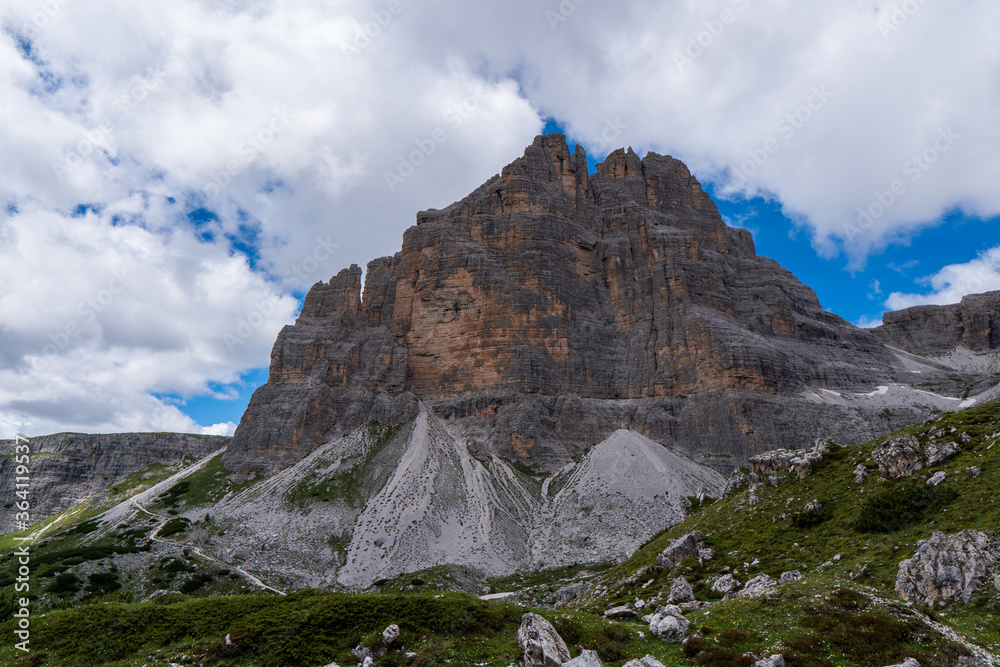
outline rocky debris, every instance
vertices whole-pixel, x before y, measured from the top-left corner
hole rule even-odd
[[[372,652],[367,646],[359,645],[352,650],[352,653],[359,662],[359,663],[363,664],[367,661],[373,661],[373,656]]]
[[[823,509],[823,504],[817,500],[808,503],[804,506],[804,510],[808,512],[817,512]]]
[[[850,578],[855,581],[860,581],[867,577],[869,573],[869,564],[862,564],[862,566],[858,572],[850,574]]]
[[[953,443],[947,443],[942,445],[930,444],[925,448],[925,453],[927,457],[927,467],[933,467],[948,462],[957,456],[960,452],[959,448]]]
[[[758,660],[754,663],[754,667],[785,667],[785,662],[783,656],[779,654],[774,654],[767,658]]]
[[[792,471],[802,480],[812,474],[813,467],[821,461],[829,445],[818,443],[813,450],[802,449],[792,450],[781,449],[769,451],[749,458],[748,462],[753,473],[764,476]]]
[[[858,464],[855,468],[854,473],[854,477],[855,483],[859,484],[863,483],[867,475],[868,469],[864,464]]]
[[[760,498],[756,494],[757,485],[751,485],[748,494],[747,502],[750,506],[754,506],[760,503]]]
[[[979,478],[982,472],[980,468],[975,466],[967,467],[965,471],[969,477],[974,478]]]
[[[604,617],[610,619],[618,619],[633,618],[637,616],[635,609],[630,605],[624,605],[611,608],[604,612]]]
[[[657,608],[656,613],[650,618],[649,627],[650,632],[665,642],[670,643],[682,643],[686,637],[690,623],[683,615],[682,610],[674,605],[666,605]]]
[[[390,624],[382,633],[382,638],[384,643],[388,645],[395,641],[400,635],[400,630],[399,626],[395,624]]]
[[[937,427],[933,427],[927,431],[927,437],[931,440],[944,436],[945,432],[941,428]]]
[[[1000,291],[965,296],[959,304],[940,306],[920,306],[885,314],[882,325],[872,330],[875,335],[888,344],[915,354],[933,356],[942,355],[961,346],[975,352],[983,352],[1000,348]]]
[[[706,549],[705,540],[705,535],[699,531],[694,531],[674,540],[657,557],[657,562],[660,566],[668,569],[681,564],[684,559],[691,558],[699,558],[706,559],[701,551]]]
[[[995,592],[1000,594],[1000,538],[993,532],[968,530],[951,535],[936,531],[930,539],[917,542],[915,555],[899,564],[897,576],[896,590],[904,600],[929,604],[955,602],[969,603],[977,590],[991,583]]]
[[[370,656],[365,657],[360,666],[361,667],[374,667],[374,659]]]
[[[963,432],[959,437],[960,443],[964,445],[970,444],[972,442],[972,438],[967,432]]]
[[[668,600],[668,604],[674,604],[691,602],[695,600],[693,590],[689,582],[683,575],[673,580]]]
[[[738,469],[733,471],[723,492],[723,497],[728,497],[736,493],[750,484],[750,479],[748,475],[740,470]]]
[[[897,479],[910,476],[923,467],[920,444],[916,437],[908,434],[903,434],[889,439],[879,448],[873,452],[872,458],[878,466],[882,479]]]
[[[958,658],[958,667],[988,667],[987,663],[975,656],[963,656]]]
[[[565,605],[575,599],[586,590],[587,586],[586,582],[577,582],[563,587],[554,592],[554,597],[558,605]]]
[[[571,657],[567,646],[552,625],[545,619],[533,613],[525,613],[522,618],[522,622],[518,632],[518,648],[522,655],[522,667],[559,667]]]
[[[784,584],[792,582],[797,581],[803,578],[802,573],[798,570],[791,571],[783,572],[780,576],[779,583]]]
[[[662,662],[650,655],[646,655],[645,657],[628,661],[621,667],[665,667]]]
[[[739,592],[739,596],[756,597],[767,595],[774,592],[779,582],[764,574],[759,574],[748,581]]]
[[[921,667],[920,662],[913,658],[905,658],[902,662],[888,667]]]
[[[324,666],[327,667],[340,667],[338,663],[335,662],[331,662]]]
[[[578,657],[563,663],[562,667],[603,667],[603,664],[595,651],[585,649]]]
[[[711,590],[716,593],[725,594],[729,593],[740,587],[740,582],[731,574],[726,574],[717,579],[713,584]]]
[[[945,481],[947,474],[943,471],[938,471],[929,478],[926,483],[929,486],[937,486]]]

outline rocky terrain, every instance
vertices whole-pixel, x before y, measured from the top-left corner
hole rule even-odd
[[[128,480],[128,488],[146,481],[163,479],[166,473],[228,446],[228,437],[148,433],[97,435],[64,433],[34,438],[30,440],[31,460],[30,472],[31,514],[33,520],[42,520],[82,503],[102,504],[115,494],[113,487]],[[3,451],[10,454],[0,458],[0,493],[4,498],[15,499],[15,469],[18,463],[13,459],[14,441],[0,441]],[[10,532],[14,527],[5,525],[3,532]],[[127,478],[138,473],[135,481]]]
[[[882,326],[873,330],[877,337],[889,345],[915,354],[934,357],[946,355],[959,348],[975,352],[987,352],[1000,349],[1000,291],[966,296],[959,304],[940,306],[921,306],[885,314]]]
[[[251,573],[260,563],[225,563],[213,549],[252,517],[248,511],[233,525],[214,515],[229,504],[266,508],[250,496],[299,499],[326,492],[326,486],[296,489],[292,472],[301,465],[324,470],[339,458],[362,478],[381,474],[391,479],[384,488],[445,482],[457,487],[480,478],[482,493],[498,492],[501,479],[530,493],[531,475],[503,462],[493,471],[480,470],[444,437],[448,425],[422,409],[415,425],[393,429],[373,426],[356,441],[321,450],[270,479],[232,487],[216,452],[90,519],[80,518],[37,539],[32,549],[34,605],[32,619],[33,665],[278,665],[387,667],[447,664],[487,667],[674,667],[699,665],[913,667],[989,667],[1000,664],[1000,506],[993,492],[1000,480],[1000,401],[989,401],[859,445],[845,446],[822,440],[803,450],[777,450],[754,456],[750,468],[735,473],[719,497],[689,498],[683,518],[617,564],[538,570],[522,568],[505,577],[488,578],[473,568],[412,571],[356,594],[344,594],[328,583],[294,593],[267,585]],[[369,554],[401,536],[386,531],[407,509],[386,496],[381,512],[362,519],[373,540],[352,551],[360,564],[379,562]],[[593,449],[627,450],[650,463],[634,464],[616,458],[623,479],[662,456],[657,446],[626,430]],[[435,508],[433,498],[419,521],[438,520],[422,532],[461,533],[463,522]],[[557,496],[589,476],[586,459],[573,470],[541,481],[564,484]],[[401,477],[394,476],[395,449],[420,453]],[[14,631],[14,601],[0,597],[0,619],[6,632]],[[17,559],[0,556],[0,578],[12,583]],[[0,663],[21,664],[10,643],[0,644]],[[330,496],[317,504],[331,511],[350,498]],[[263,580],[280,584],[278,576],[259,570]],[[477,539],[456,546],[470,553]],[[651,492],[640,478],[638,494]],[[485,523],[471,530],[484,538]],[[289,525],[302,541],[309,534]]]
[[[245,477],[277,471],[370,421],[396,425],[416,418],[418,403],[463,432],[472,452],[515,460],[539,472],[553,473],[622,427],[640,433],[727,473],[761,450],[808,445],[818,435],[856,443],[926,416],[934,409],[950,409],[997,386],[1000,370],[991,361],[998,342],[985,298],[933,315],[927,332],[910,341],[903,333],[907,316],[919,322],[924,311],[890,316],[881,330],[862,331],[823,309],[813,292],[771,260],[757,255],[749,232],[727,226],[697,181],[680,161],[651,153],[641,160],[630,150],[615,151],[590,176],[582,147],[571,153],[561,134],[538,137],[524,155],[463,200],[445,209],[421,212],[396,255],[370,262],[365,274],[355,265],[311,289],[296,323],[283,329],[273,349],[268,383],[256,392],[225,457],[227,468]],[[949,362],[930,357],[957,350],[968,350],[968,358]],[[957,335],[961,321],[969,333]]]

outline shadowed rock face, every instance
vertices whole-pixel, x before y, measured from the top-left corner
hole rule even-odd
[[[355,265],[311,289],[297,323],[282,330],[273,349],[268,383],[256,392],[226,455],[226,467],[249,475],[289,466],[319,445],[373,420],[394,424],[414,418],[421,401],[437,416],[463,423],[474,447],[551,471],[621,428],[634,429],[658,441],[678,445],[694,455],[723,455],[713,463],[726,470],[764,449],[809,445],[818,434],[849,442],[875,436],[879,426],[850,408],[803,399],[807,388],[869,389],[903,376],[897,357],[874,336],[823,310],[815,294],[774,261],[756,255],[749,231],[727,227],[710,197],[680,161],[651,153],[641,160],[631,149],[614,151],[590,177],[582,147],[571,154],[561,134],[537,137],[524,155],[463,200],[443,210],[424,211],[404,234],[401,252],[369,263],[362,299],[361,270]]]
[[[882,325],[872,331],[887,344],[919,355],[938,355],[945,354],[960,346],[976,352],[982,352],[1000,349],[1000,290],[988,293],[965,296],[959,304],[940,306],[921,306],[885,314]]]
[[[171,466],[203,457],[226,446],[231,441],[229,437],[155,433],[139,433],[99,435],[64,433],[54,435],[35,437],[30,440],[30,489],[32,522],[41,520],[89,499],[99,503],[108,497],[110,488],[128,476],[155,464]],[[10,458],[0,459],[0,493],[7,498],[15,499],[16,461]],[[3,441],[3,451],[14,453],[14,441]]]

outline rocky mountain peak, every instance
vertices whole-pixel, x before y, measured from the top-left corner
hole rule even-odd
[[[578,145],[572,152],[561,134],[538,136],[524,153],[464,199],[440,210],[423,211],[404,234],[400,253],[369,262],[362,300],[361,270],[356,264],[311,289],[296,325],[283,329],[273,349],[269,382],[255,394],[226,456],[227,467],[251,474],[287,466],[333,438],[343,436],[370,421],[390,424],[414,420],[420,405],[467,432],[472,450],[522,460],[539,469],[555,470],[622,427],[706,457],[725,472],[763,450],[811,444],[818,423],[846,442],[873,436],[873,419],[861,418],[843,391],[861,392],[913,378],[899,358],[871,332],[859,329],[823,309],[814,293],[771,259],[757,256],[749,231],[726,226],[713,202],[683,162],[651,152],[641,159],[632,149],[617,149],[588,174],[586,153]],[[837,400],[823,398],[818,391],[836,392]],[[917,409],[901,418],[918,419]]]

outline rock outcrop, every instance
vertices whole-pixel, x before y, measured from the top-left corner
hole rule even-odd
[[[468,434],[473,450],[519,461],[538,471],[554,472],[617,429],[635,430],[658,442],[675,445],[726,473],[763,450],[801,447],[825,432],[848,444],[877,436],[884,406],[867,410],[864,392],[849,401],[842,392],[913,379],[898,356],[869,331],[859,329],[823,309],[813,292],[772,260],[757,256],[749,231],[726,226],[709,196],[681,162],[652,152],[641,159],[632,150],[615,150],[590,176],[582,147],[571,153],[562,134],[537,137],[525,154],[459,203],[418,214],[416,225],[405,232],[400,253],[369,263],[363,288],[360,267],[353,266],[311,289],[296,323],[282,330],[272,352],[268,383],[256,392],[226,454],[225,466],[243,476],[274,472],[295,463],[317,447],[372,421],[395,425],[413,419],[420,403]],[[900,406],[893,412],[896,422],[923,418],[923,408]],[[823,399],[820,391],[837,391],[838,400]]]
[[[873,452],[872,458],[878,466],[882,479],[897,479],[910,476],[923,467],[921,445],[915,436],[906,434],[889,439],[878,449]]]
[[[704,558],[708,552],[705,542],[705,535],[699,531],[693,531],[671,542],[657,557],[657,563],[664,568],[670,568],[681,564],[683,560],[690,558]]]
[[[985,589],[992,595],[1000,595],[1000,538],[993,532],[967,530],[953,535],[935,532],[930,539],[918,542],[915,555],[899,564],[897,577],[896,590],[905,600],[924,603],[930,605],[954,602],[969,603],[977,591]]]
[[[109,497],[110,489],[130,475],[149,470],[152,466],[173,467],[199,459],[228,445],[229,437],[176,434],[140,433],[101,435],[63,433],[31,438],[29,443],[31,479],[30,485],[32,521],[40,521],[84,501],[102,502]],[[0,459],[0,494],[7,498],[14,498],[16,461],[12,458]],[[14,453],[14,441],[2,441],[3,451]]]
[[[518,643],[518,648],[522,655],[521,662],[522,667],[559,667],[571,659],[570,652],[564,641],[550,623],[542,617],[532,613],[526,613],[522,618],[522,622],[517,635]]]
[[[872,330],[876,336],[888,344],[915,354],[930,356],[947,354],[960,346],[975,352],[982,352],[1000,349],[1000,290],[981,294],[968,295],[958,304],[939,306],[920,306],[885,314],[883,318],[883,325]]]

